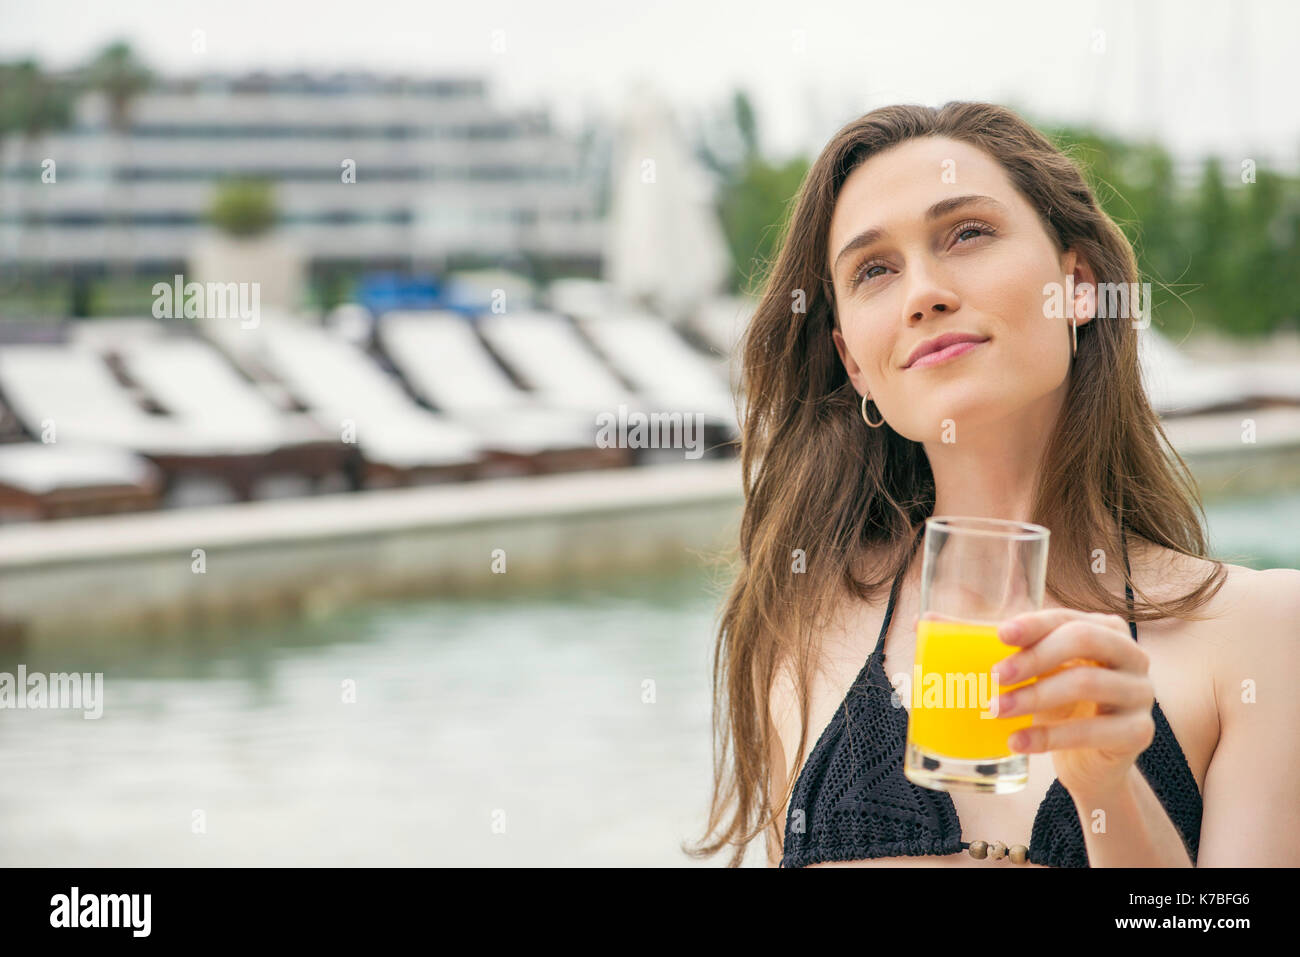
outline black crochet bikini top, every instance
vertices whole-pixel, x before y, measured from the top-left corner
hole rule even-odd
[[[805,763],[792,794],[787,818],[781,867],[800,867],[815,863],[901,856],[950,855],[962,851],[962,826],[949,793],[915,785],[902,773],[908,714],[890,703],[894,690],[883,669],[883,649],[903,573],[894,580],[877,644]],[[1193,865],[1197,859],[1203,800],[1184,754],[1157,701],[1151,708],[1155,726],[1153,741],[1135,762],[1185,841]],[[1061,867],[1089,867],[1089,860],[1077,811],[1065,787],[1055,778],[1035,815],[1028,852],[1030,863]],[[1130,631],[1136,642],[1138,633],[1132,617],[1133,592],[1126,581]],[[795,811],[805,810],[803,830],[792,830]],[[1129,559],[1124,541],[1125,570]]]

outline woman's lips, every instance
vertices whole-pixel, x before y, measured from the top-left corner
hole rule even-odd
[[[907,368],[912,369],[939,364],[963,354],[985,344],[988,340],[976,342],[965,342],[957,343],[927,354],[919,358]]]

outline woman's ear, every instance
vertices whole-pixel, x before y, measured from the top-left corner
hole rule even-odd
[[[1069,250],[1063,257],[1062,266],[1065,276],[1073,278],[1073,298],[1068,308],[1072,309],[1077,325],[1082,326],[1092,321],[1096,316],[1097,291],[1095,274],[1086,259],[1077,250]]]
[[[848,376],[860,396],[869,393],[869,387],[863,375],[860,367],[849,352],[843,336],[839,329],[833,329],[831,334],[837,351]]]

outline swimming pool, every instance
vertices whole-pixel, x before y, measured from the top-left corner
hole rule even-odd
[[[651,865],[694,865],[678,845],[697,836],[707,809],[711,770],[709,667],[722,572],[701,567],[653,575],[575,581],[564,587],[470,599],[379,602],[286,623],[163,636],[128,650],[83,646],[0,657],[0,670],[104,672],[103,715],[94,721],[73,710],[0,710],[0,865]],[[1207,507],[1216,553],[1250,554],[1256,567],[1300,566],[1300,493],[1221,503]],[[761,848],[753,847],[749,863],[761,864]]]

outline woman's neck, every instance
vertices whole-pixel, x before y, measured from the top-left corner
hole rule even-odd
[[[995,421],[964,423],[959,419],[945,421],[950,427],[941,433],[941,441],[923,443],[934,478],[936,493],[934,514],[1006,519],[1014,521],[1031,521],[1036,490],[1048,443],[1060,413],[1063,390],[1058,390],[1014,414]]]

